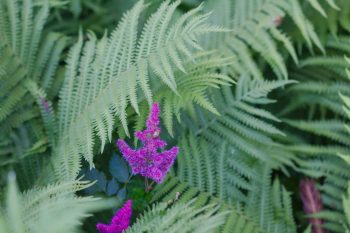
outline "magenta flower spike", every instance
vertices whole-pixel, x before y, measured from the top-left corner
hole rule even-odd
[[[304,212],[309,215],[310,214],[314,214],[318,212],[322,211],[323,207],[319,191],[317,189],[314,181],[310,179],[305,179],[300,182],[300,195],[303,205]],[[326,233],[326,232],[322,227],[323,221],[318,218],[314,218],[310,217],[309,221],[312,226],[312,232],[315,233]]]
[[[96,226],[97,230],[101,233],[121,233],[127,230],[129,226],[132,213],[132,201],[128,200],[120,210],[118,210],[112,219],[110,224],[109,225],[101,223],[98,223]]]
[[[161,183],[173,164],[179,151],[179,148],[175,146],[168,150],[163,150],[167,144],[166,142],[160,139],[159,117],[160,111],[158,103],[153,103],[150,114],[146,122],[147,129],[135,132],[135,136],[144,144],[141,148],[137,150],[131,149],[127,143],[124,140],[120,139],[117,141],[117,145],[123,156],[132,168],[132,172],[134,175],[139,174],[143,176],[151,179],[158,183]],[[161,149],[161,151],[157,150]]]

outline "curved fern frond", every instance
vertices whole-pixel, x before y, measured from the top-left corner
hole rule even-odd
[[[343,206],[345,214],[347,221],[347,231],[349,231],[350,223],[350,185],[349,183],[348,188],[347,195],[345,196],[343,196]]]
[[[214,196],[223,200],[245,203],[246,199],[245,193],[251,189],[250,178],[254,178],[259,177],[250,166],[255,162],[241,155],[233,148],[223,143],[217,147],[213,146],[207,146],[211,143],[202,138],[197,138],[193,135],[189,135],[188,137],[183,137],[180,141],[181,152],[178,157],[177,175],[181,181],[185,182],[203,192],[206,192]]]
[[[271,186],[271,169],[257,160],[242,154],[238,151],[224,143],[219,147],[208,146],[208,142],[201,138],[197,139],[191,135],[187,138],[183,138],[181,144],[182,152],[179,154],[176,175],[181,182],[187,184],[192,188],[189,188],[184,185],[173,186],[177,184],[171,178],[160,190],[156,192],[154,199],[158,199],[161,195],[165,200],[173,195],[176,189],[184,199],[195,195],[203,202],[200,197],[205,193],[215,200],[226,203],[230,206],[243,206],[246,214],[254,219],[256,224],[258,224],[267,232],[296,232],[295,224],[292,215],[291,200],[288,193],[279,183],[277,178]]]
[[[345,70],[349,68],[349,63],[344,59],[340,59],[339,55],[348,54],[349,41],[342,39],[338,42],[330,37],[326,43],[329,48],[331,55],[320,57],[315,56],[308,58],[301,62],[303,66],[292,73],[293,77],[301,82],[287,89],[287,96],[296,96],[295,92],[300,96],[293,99],[293,104],[284,109],[281,113],[286,118],[286,122],[295,129],[301,130],[305,134],[293,141],[293,145],[287,147],[297,155],[295,161],[298,166],[297,170],[308,176],[315,178],[325,177],[323,184],[318,187],[322,195],[322,202],[325,210],[314,216],[325,220],[324,228],[334,232],[344,232],[344,225],[345,219],[341,217],[343,212],[342,201],[339,194],[346,192],[348,180],[350,179],[349,166],[345,161],[349,152],[349,140],[347,127],[349,121],[346,108],[344,112],[343,104],[339,95],[340,91],[345,96],[349,95],[349,80]],[[292,119],[291,114],[299,112],[297,119]],[[295,132],[291,131],[289,133],[290,138],[294,138]],[[342,158],[336,156],[340,154]],[[335,219],[334,220],[334,216],[339,216]]]
[[[153,232],[157,233],[168,232],[174,232],[172,233],[181,232],[190,233],[195,232],[199,233],[214,232],[212,231],[224,223],[226,212],[217,213],[218,206],[209,204],[200,208],[194,208],[194,200],[185,203],[176,203],[170,207],[165,203],[154,204],[133,224],[131,228],[126,231],[128,233]]]
[[[40,105],[43,109],[43,105],[37,100],[39,108],[35,105],[36,94],[32,87],[42,88],[42,93],[46,90],[50,90],[57,67],[61,58],[60,56],[66,44],[66,37],[56,33],[43,34],[44,26],[47,20],[49,12],[49,3],[43,0],[41,4],[31,0],[17,0],[13,1],[0,1],[0,8],[0,78],[1,82],[0,89],[0,130],[8,135],[13,148],[18,147],[16,140],[22,133],[35,135],[31,140],[25,143],[21,146],[25,151],[12,149],[11,159],[5,163],[13,163],[25,157],[29,153],[33,153],[35,149],[40,147],[41,152],[46,150],[47,143],[42,143],[47,140],[46,133],[52,139],[55,126],[47,125],[45,130],[38,122],[40,119]],[[38,126],[31,128],[23,125],[29,121]],[[53,139],[49,140],[52,146]]]
[[[230,86],[234,81],[229,76],[218,73],[213,69],[224,68],[231,64],[228,58],[222,58],[212,53],[200,53],[193,56],[197,63],[186,63],[185,69],[187,73],[176,73],[177,92],[170,92],[164,88],[160,87],[161,91],[157,92],[157,96],[156,101],[161,103],[164,112],[163,116],[165,125],[169,133],[172,135],[173,129],[173,121],[174,115],[180,122],[181,118],[181,112],[185,111],[189,112],[193,110],[195,104],[215,114],[219,115],[219,113],[209,99],[210,88],[219,88],[222,86]]]
[[[9,176],[7,193],[6,198],[6,204],[0,210],[0,229],[5,233],[20,232],[24,233],[35,232],[51,232],[55,233],[66,232],[76,232],[77,226],[81,224],[82,219],[86,217],[91,212],[106,208],[110,204],[110,201],[97,201],[97,199],[88,197],[78,198],[74,196],[74,192],[80,190],[89,186],[90,184],[80,181],[76,181],[51,185],[44,188],[37,188],[21,194],[18,190],[13,172]],[[69,208],[70,212],[66,212],[67,208]]]
[[[235,75],[248,75],[258,79],[264,79],[258,64],[255,60],[252,53],[257,53],[260,58],[270,66],[272,70],[279,79],[288,79],[287,69],[284,60],[284,55],[278,50],[278,43],[282,44],[284,48],[291,56],[296,63],[298,63],[298,59],[291,39],[284,33],[282,28],[279,27],[284,18],[289,18],[294,22],[301,33],[310,49],[314,43],[321,51],[325,51],[310,21],[303,12],[301,4],[297,1],[289,0],[285,1],[273,0],[251,1],[245,1],[215,0],[208,3],[208,9],[213,10],[213,14],[210,18],[211,22],[224,26],[228,28],[232,28],[232,32],[224,35],[210,35],[205,38],[206,45],[210,48],[218,48],[226,56],[235,58],[233,68],[229,72]],[[319,1],[313,1],[313,5],[316,9],[320,9],[319,5]],[[329,4],[330,7],[336,8],[336,4]]]
[[[257,223],[264,229],[268,232],[296,232],[296,228],[295,223],[293,217],[291,199],[289,192],[281,185],[278,179],[275,179],[271,185],[271,169],[267,166],[261,165],[259,171],[260,175],[260,179],[255,179],[252,183],[253,188],[248,194],[248,199],[246,208],[246,212],[250,214]]]
[[[179,181],[177,177],[169,177],[162,185],[155,187],[153,201],[159,200],[165,202],[172,203],[175,197],[180,197],[174,203],[186,203],[192,200],[194,201],[193,206],[196,209],[200,209],[208,205],[220,205],[219,213],[228,213],[224,218],[224,224],[214,232],[223,232],[221,233],[236,232],[259,233],[263,232],[244,212],[237,208],[232,204],[223,201],[215,197],[204,191],[201,191],[185,182]]]
[[[56,172],[67,177],[75,177],[78,171],[80,154],[93,166],[94,133],[101,141],[102,149],[107,139],[111,139],[115,116],[121,123],[127,135],[129,135],[126,118],[126,109],[129,104],[138,112],[138,103],[144,95],[150,103],[152,99],[152,90],[160,83],[153,78],[157,77],[173,91],[177,94],[177,85],[175,81],[174,71],[183,69],[183,58],[193,58],[193,49],[198,48],[197,40],[202,35],[209,32],[226,31],[223,29],[209,25],[205,22],[209,15],[196,15],[201,10],[201,6],[183,15],[173,23],[173,14],[180,1],[169,4],[166,0],[144,25],[140,36],[137,35],[138,19],[145,6],[140,0],[131,10],[124,15],[120,23],[110,36],[105,36],[99,41],[91,33],[87,42],[83,43],[81,34],[78,41],[71,50],[68,57],[65,80],[59,104],[59,136],[60,140],[56,152],[57,163],[59,167]]]
[[[239,79],[235,93],[236,98],[230,89],[224,87],[222,93],[214,93],[212,96],[213,102],[221,116],[212,116],[202,112],[199,117],[201,120],[197,122],[193,121],[189,126],[193,131],[197,135],[204,138],[213,145],[220,145],[223,137],[233,147],[243,153],[263,161],[267,161],[273,166],[279,166],[283,164],[288,164],[292,166],[291,160],[293,155],[280,147],[275,139],[285,134],[273,125],[273,122],[279,122],[279,120],[270,113],[262,109],[257,109],[253,104],[260,105],[267,104],[273,102],[271,99],[267,98],[268,93],[273,89],[294,82],[290,81],[247,81],[245,77],[242,77],[243,81]]]

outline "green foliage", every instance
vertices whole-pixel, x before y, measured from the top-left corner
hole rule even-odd
[[[172,203],[177,196],[180,198],[174,202],[187,203],[192,200],[194,200],[193,207],[200,210],[205,207],[208,203],[214,205],[220,205],[219,213],[226,213],[224,224],[220,228],[218,232],[263,232],[250,218],[246,216],[244,212],[240,210],[239,206],[235,207],[230,204],[230,202],[226,202],[203,190],[199,190],[197,187],[181,181],[176,177],[172,177],[167,180],[160,186],[156,189],[153,201],[160,200],[164,202]]]
[[[90,184],[79,180],[69,182],[53,184],[43,188],[34,188],[22,194],[18,190],[16,183],[16,178],[14,173],[9,173],[8,186],[6,196],[6,202],[0,213],[0,226],[1,232],[8,233],[13,232],[17,233],[32,232],[77,232],[77,226],[81,225],[81,220],[90,212],[105,208],[115,202],[99,201],[95,198],[86,197],[80,198],[74,196],[73,193],[88,187]],[[70,211],[66,212],[68,208]]]
[[[80,159],[78,155],[82,155],[93,167],[94,134],[101,140],[102,151],[106,141],[111,139],[115,116],[122,125],[127,135],[129,135],[126,109],[130,103],[135,112],[139,112],[138,103],[141,97],[139,93],[151,104],[152,98],[152,87],[156,85],[153,79],[157,77],[173,91],[177,93],[177,86],[174,74],[175,69],[183,70],[183,57],[193,59],[193,49],[201,49],[196,41],[197,37],[209,32],[225,30],[215,26],[211,26],[205,23],[209,15],[195,16],[201,7],[188,12],[178,19],[176,23],[172,23],[173,14],[180,2],[175,2],[171,4],[166,0],[155,13],[151,15],[143,27],[139,37],[137,32],[139,15],[146,6],[140,0],[131,10],[124,15],[119,24],[109,37],[104,36],[99,42],[93,34],[89,34],[89,40],[84,44],[80,35],[77,43],[73,46],[68,55],[65,79],[60,95],[58,115],[58,136],[59,140],[56,152],[59,161],[54,163],[59,166],[55,169],[59,177],[63,176],[69,179],[76,177],[80,166]]]
[[[299,158],[297,159],[298,169],[309,176],[317,178],[326,177],[323,185],[319,187],[322,194],[322,200],[326,210],[316,215],[326,220],[325,227],[334,232],[344,232],[344,225],[345,219],[342,215],[342,199],[340,193],[345,193],[347,188],[347,184],[350,177],[349,168],[343,159],[347,159],[347,154],[349,153],[348,132],[347,128],[348,120],[346,109],[343,105],[342,101],[348,95],[349,81],[346,72],[350,64],[343,58],[343,54],[348,54],[346,48],[350,43],[343,38],[338,42],[330,37],[326,43],[329,47],[330,56],[313,56],[301,61],[302,67],[291,74],[292,76],[301,82],[288,89],[289,95],[293,96],[298,93],[292,104],[286,107],[281,114],[288,116],[289,120],[285,120],[290,126],[303,132],[289,148],[296,153]],[[304,113],[302,118],[294,113],[301,109],[308,108]],[[296,133],[290,132],[292,139]],[[290,117],[297,117],[297,119],[290,119]],[[342,93],[345,95],[338,95]]]
[[[350,229],[349,230],[350,222],[350,195],[349,197],[350,193],[350,189],[349,188],[350,186],[348,186],[347,196],[344,196],[343,199],[343,205],[346,219],[347,223],[347,231],[349,231]]]
[[[201,233],[212,232],[216,228],[224,223],[225,212],[218,214],[215,213],[219,208],[212,205],[208,205],[198,209],[193,207],[193,201],[191,201],[186,204],[175,204],[168,209],[166,203],[161,203],[151,206],[149,210],[126,232],[130,233],[153,232],[187,232],[185,233],[196,232]]]
[[[222,35],[209,35],[206,41],[209,48],[218,48],[224,55],[235,57],[232,72],[234,76],[247,75],[254,77],[256,79],[264,79],[262,72],[259,67],[259,60],[262,60],[268,64],[279,79],[288,79],[287,69],[284,60],[284,54],[279,51],[278,44],[283,44],[282,48],[286,50],[292,57],[294,62],[298,63],[298,59],[292,42],[289,36],[279,28],[285,17],[289,17],[296,25],[309,48],[314,44],[323,52],[323,47],[312,25],[303,12],[301,5],[296,1],[263,0],[261,1],[239,1],[223,0],[219,1],[213,0],[208,2],[208,10],[215,10],[210,20],[215,23],[233,29],[231,33]],[[256,52],[260,58],[254,59],[251,52]],[[335,4],[329,4],[329,7],[336,8]],[[315,0],[314,3],[319,3]]]
[[[83,222],[93,212],[108,208],[118,207],[125,199],[135,198],[134,216],[128,232],[312,232],[312,226],[307,222],[298,193],[298,182],[305,176],[315,179],[322,198],[323,210],[312,215],[325,221],[322,227],[332,232],[350,231],[349,188],[350,144],[349,140],[350,98],[350,2],[346,0],[217,0],[149,1],[76,0],[70,1],[42,0],[0,0],[0,232],[81,232],[81,224],[86,231],[94,231],[96,222],[108,222],[112,212],[101,212]],[[119,138],[133,139],[133,132],[143,129],[151,102],[160,102],[162,135],[170,145],[178,145],[181,151],[167,179],[148,194],[142,188],[143,180],[138,177],[129,177],[128,168],[118,170],[120,161],[115,159],[117,151],[112,142]],[[98,169],[97,181],[100,189],[91,189],[87,170],[94,168]],[[105,197],[112,184],[119,186],[112,194],[118,196],[119,203],[86,195]],[[110,182],[117,173],[123,177],[122,181]]]

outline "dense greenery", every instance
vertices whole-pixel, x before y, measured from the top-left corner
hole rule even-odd
[[[184,0],[180,1],[142,0],[0,0],[0,233],[55,232],[96,232],[96,222],[108,222],[115,211],[128,199],[133,199],[133,216],[128,232],[326,232],[350,232],[350,0]],[[122,138],[135,147],[139,146],[134,136],[134,131],[143,130],[152,102],[158,102],[161,108],[162,136],[170,146],[178,145],[180,152],[175,163],[163,183],[154,185],[151,191],[145,188],[142,176],[132,176],[130,168],[115,145],[116,140]],[[323,208],[311,216],[304,212],[306,203],[300,196],[300,181],[307,179],[313,180],[320,195]],[[316,231],[310,218],[317,219],[324,224]]]

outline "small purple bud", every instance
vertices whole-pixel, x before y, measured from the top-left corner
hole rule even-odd
[[[49,105],[48,101],[43,97],[40,97],[40,100],[43,107],[46,113],[49,113],[50,112]]]

